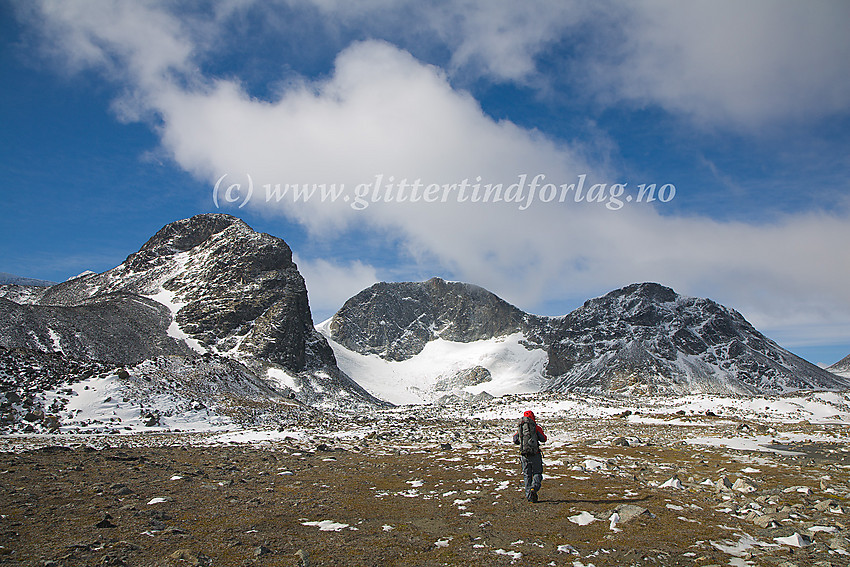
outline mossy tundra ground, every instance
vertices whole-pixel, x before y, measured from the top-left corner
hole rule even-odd
[[[779,438],[785,429],[818,441],[783,444],[782,452],[739,450],[687,442],[692,435],[747,438],[763,425],[697,415],[685,426],[675,414],[636,424],[621,417],[543,420],[550,442],[545,454],[546,469],[539,504],[524,501],[510,420],[425,419],[395,412],[364,428],[359,419],[359,433],[339,422],[303,429],[303,435],[280,435],[238,444],[207,434],[17,436],[2,438],[0,457],[0,565],[55,566],[299,565],[325,566],[556,565],[582,566],[667,565],[849,565],[850,468],[843,425],[774,425]]]

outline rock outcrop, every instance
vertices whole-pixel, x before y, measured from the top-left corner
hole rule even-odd
[[[388,360],[399,361],[408,359],[420,352],[429,341],[439,338],[456,342],[470,342],[514,333],[524,328],[526,314],[484,289],[470,284],[444,281],[438,277],[421,283],[377,283],[349,299],[331,320],[330,329],[335,341],[356,352],[378,355]]]

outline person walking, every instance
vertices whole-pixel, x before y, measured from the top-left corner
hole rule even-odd
[[[547,438],[542,429],[537,423],[533,411],[529,410],[524,412],[523,416],[519,422],[517,431],[514,435],[513,442],[520,447],[520,458],[522,473],[524,478],[526,499],[530,502],[538,502],[538,492],[541,488],[543,468],[542,455],[539,444],[546,442]]]

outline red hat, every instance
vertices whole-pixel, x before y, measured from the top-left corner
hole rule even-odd
[[[529,418],[533,420],[535,420],[535,417],[532,411],[530,410],[528,410],[524,412],[523,416]]]

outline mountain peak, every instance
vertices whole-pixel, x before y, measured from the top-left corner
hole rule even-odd
[[[635,283],[610,292],[605,295],[614,297],[631,296],[640,296],[659,303],[667,303],[676,301],[680,297],[672,288],[653,282],[644,282],[642,283]]]
[[[170,309],[177,328],[171,334],[186,339],[196,350],[248,354],[273,361],[295,371],[334,363],[331,351],[313,329],[304,281],[292,260],[291,249],[281,238],[256,232],[240,219],[229,215],[216,213],[199,215],[170,223],[162,228],[122,264],[106,272],[64,282],[47,289],[40,302],[52,305],[73,306],[111,294],[134,294],[157,301]],[[116,346],[116,360],[120,361],[120,347]]]
[[[230,233],[232,238],[238,234],[244,236],[256,234],[244,221],[230,215],[219,213],[207,213],[172,222],[160,229],[136,252],[130,255],[125,262],[131,270],[141,270],[159,262],[159,258],[172,256],[183,252],[187,252],[208,242],[215,237],[219,237],[224,233]],[[276,238],[282,245],[277,245],[283,252],[281,262],[286,263],[291,262],[291,250],[282,240]]]
[[[162,228],[141,247],[140,251],[144,251],[169,246],[178,251],[187,251],[205,241],[213,235],[235,225],[251,230],[245,222],[235,217],[221,213],[209,213],[196,215],[187,219],[183,219],[169,223]]]
[[[416,355],[432,340],[439,338],[455,342],[469,342],[506,335],[519,331],[523,324],[525,313],[483,288],[471,284],[451,282],[435,277],[423,282],[379,282],[350,298],[332,318],[329,329],[335,341],[357,352],[379,355],[390,360],[401,361]]]

